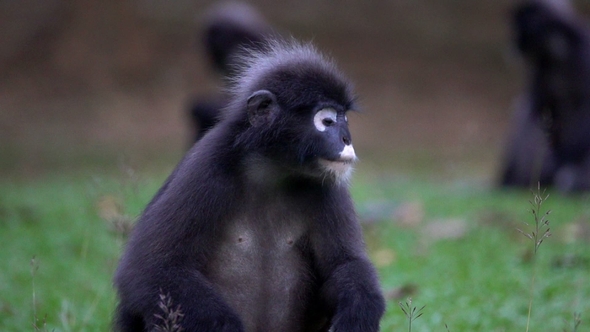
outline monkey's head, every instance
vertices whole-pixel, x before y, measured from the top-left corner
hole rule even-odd
[[[570,3],[566,1],[560,2],[545,0],[531,0],[523,3],[515,8],[513,15],[513,29],[515,33],[515,40],[518,50],[524,55],[546,66],[555,66],[559,65],[567,60],[580,42],[580,37],[577,31],[576,17],[573,9]]]
[[[251,48],[256,49],[263,45],[265,39],[271,35],[272,31],[271,27],[257,10],[249,4],[238,2],[223,2],[213,6],[205,15],[203,43],[210,59],[216,70],[225,75],[233,75],[231,62],[241,48]]]
[[[531,71],[531,81],[530,94],[534,101],[532,110],[536,120],[548,135],[553,148],[569,158],[574,155],[578,158],[582,158],[584,149],[580,149],[578,145],[587,135],[587,128],[579,124],[585,122],[588,106],[590,67],[589,57],[590,49],[590,30],[583,18],[577,15],[569,1],[529,0],[514,9],[513,24],[517,45]]]
[[[312,46],[289,43],[272,42],[264,52],[252,52],[246,56],[243,72],[235,83],[233,107],[245,129],[238,135],[237,140],[249,152],[254,153],[290,175],[311,177],[325,182],[331,180],[335,183],[346,181],[350,176],[356,157],[348,124],[347,112],[354,109],[354,105],[350,85],[336,69],[334,65],[314,50]]]

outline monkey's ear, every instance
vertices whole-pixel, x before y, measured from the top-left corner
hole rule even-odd
[[[260,90],[253,93],[247,100],[247,107],[248,119],[251,125],[255,127],[259,126],[266,123],[270,122],[275,115],[278,111],[278,105],[274,94],[267,90]]]

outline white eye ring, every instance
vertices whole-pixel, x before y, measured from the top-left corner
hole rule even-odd
[[[337,122],[337,113],[334,109],[328,108],[327,108],[319,110],[315,115],[314,118],[314,124],[317,130],[322,132],[326,130],[326,127],[336,122]]]

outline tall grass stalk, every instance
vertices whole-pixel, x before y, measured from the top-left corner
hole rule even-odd
[[[519,232],[528,238],[533,242],[532,270],[532,274],[529,292],[529,301],[527,318],[526,331],[527,332],[529,331],[530,321],[532,309],[532,305],[534,296],[534,287],[536,275],[536,255],[538,250],[544,239],[551,236],[548,217],[551,211],[542,212],[542,206],[549,196],[550,195],[545,195],[545,190],[541,191],[539,183],[536,192],[533,190],[533,200],[528,202],[531,204],[531,211],[534,221],[534,229],[529,233],[517,228]],[[530,225],[525,222],[528,227]]]
[[[405,303],[399,302],[401,309],[404,313],[408,320],[408,331],[411,332],[412,330],[412,324],[414,320],[422,316],[422,311],[425,307],[426,306],[422,306],[420,309],[416,309],[418,308],[412,306],[412,300],[413,299],[409,298],[408,299]]]
[[[35,283],[35,276],[36,272],[38,269],[38,264],[35,259],[35,257],[33,257],[30,263],[31,269],[32,291],[32,298],[33,320],[33,324],[36,330],[37,326],[37,314],[36,310],[37,304],[36,298]]]
[[[180,304],[174,307],[170,294],[164,294],[160,289],[160,300],[158,304],[159,308],[161,309],[161,313],[153,315],[160,321],[160,324],[155,325],[152,331],[155,332],[181,332],[185,329],[181,326],[181,322],[184,315],[181,310]]]
[[[39,320],[37,314],[37,300],[36,296],[35,277],[37,271],[39,267],[39,265],[34,256],[30,263],[31,268],[32,288],[32,296],[33,318],[33,325],[34,331],[47,331],[46,317],[43,318],[42,324],[42,328],[38,326]]]

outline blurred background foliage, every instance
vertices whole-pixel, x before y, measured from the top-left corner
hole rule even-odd
[[[49,170],[68,171],[92,167],[108,167],[123,159],[134,165],[173,165],[189,145],[190,131],[186,107],[191,98],[215,93],[222,83],[211,67],[200,42],[204,12],[214,1],[112,0],[0,0],[0,159],[0,169],[3,173],[31,175]],[[515,0],[484,1],[428,0],[353,1],[315,0],[281,1],[259,0],[251,2],[279,32],[314,42],[323,51],[334,57],[356,86],[363,112],[351,118],[353,137],[364,166],[375,165],[380,169],[413,170],[437,165],[438,174],[454,176],[468,171],[493,179],[511,112],[510,107],[523,85],[522,65],[511,48],[507,14]],[[576,7],[583,12],[590,11],[590,2],[579,2]]]

